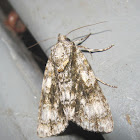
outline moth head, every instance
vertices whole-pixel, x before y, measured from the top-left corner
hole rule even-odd
[[[58,42],[69,41],[71,40],[64,35],[58,34]]]

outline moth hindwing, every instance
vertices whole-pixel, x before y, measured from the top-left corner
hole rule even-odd
[[[88,51],[94,52],[95,51],[102,51],[96,49],[92,50],[78,45],[79,43],[88,38],[90,34],[89,35],[81,39],[74,42],[70,41],[70,39],[65,36],[61,35],[58,36],[58,43],[54,46],[53,46],[51,50],[51,54],[45,68],[44,76],[42,86],[42,91],[40,103],[39,108],[39,118],[38,123],[37,134],[41,137],[46,137],[59,134],[65,130],[68,125],[68,121],[72,121],[76,123],[84,129],[89,131],[100,132],[105,132],[107,133],[113,131],[113,121],[111,112],[108,104],[105,97],[102,93],[102,91],[92,70],[92,69],[84,55],[79,49],[79,47],[84,48]],[[103,51],[112,47],[101,50]]]

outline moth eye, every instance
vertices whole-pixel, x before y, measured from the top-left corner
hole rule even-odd
[[[65,38],[66,41],[70,41],[70,39],[69,38]]]

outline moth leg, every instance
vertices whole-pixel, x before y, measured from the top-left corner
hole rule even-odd
[[[87,48],[83,46],[76,46],[82,48],[84,50],[82,51],[87,51],[91,53],[98,52],[102,52],[108,50],[114,46],[115,45],[112,45],[108,47],[103,49],[93,49]]]
[[[74,43],[76,46],[84,42],[91,34],[92,33],[89,34],[84,37],[74,41]]]
[[[98,78],[96,77],[95,77],[97,81],[101,82],[103,84],[113,88],[117,88],[117,86],[113,86],[104,82]]]

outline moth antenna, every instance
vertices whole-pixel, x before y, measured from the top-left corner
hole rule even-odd
[[[108,21],[102,21],[104,22],[100,22],[96,23],[83,26],[75,29],[66,34],[66,36],[72,32],[79,29],[86,27],[91,26],[98,24],[104,23]]]
[[[35,44],[28,47],[28,49],[29,49],[37,45],[42,42],[47,41],[47,40],[57,38],[55,37],[51,37],[46,39],[45,39],[36,43]]]

